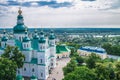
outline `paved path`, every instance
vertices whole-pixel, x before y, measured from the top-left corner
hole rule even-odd
[[[56,80],[63,80],[61,79],[65,77],[64,76],[63,73],[62,68],[67,65],[67,64],[70,60],[70,58],[64,58],[62,59],[57,61],[58,65],[57,64],[56,68],[53,69],[51,74],[50,75],[47,80],[53,80],[54,77]]]

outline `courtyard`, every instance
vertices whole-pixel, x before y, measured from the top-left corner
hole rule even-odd
[[[70,60],[70,58],[63,58],[59,60],[57,60],[57,63],[56,68],[53,69],[50,75],[47,80],[62,80],[64,77],[63,73],[62,68],[65,67]]]

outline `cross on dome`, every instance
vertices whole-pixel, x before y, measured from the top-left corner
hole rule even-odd
[[[22,13],[21,7],[20,6],[18,12],[20,16]]]

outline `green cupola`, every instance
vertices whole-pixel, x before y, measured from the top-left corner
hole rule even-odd
[[[16,80],[24,80],[24,79],[21,75],[17,75]]]
[[[29,42],[30,40],[30,38],[28,36],[27,29],[25,32],[25,37],[23,38],[23,42]]]
[[[24,25],[24,20],[22,14],[22,12],[21,7],[18,12],[19,14],[17,17],[17,22],[16,27],[15,25],[13,29],[14,33],[24,33],[26,28],[28,27]]]
[[[6,36],[6,31],[4,30],[2,39],[0,40],[3,41],[7,41],[8,39],[7,34]]]
[[[53,30],[51,30],[49,38],[51,40],[55,39],[55,36]]]
[[[45,43],[46,41],[45,37],[44,36],[44,32],[42,31],[41,30],[40,35],[39,43]]]
[[[37,77],[32,75],[30,80],[38,80]]]
[[[34,34],[33,39],[39,39],[39,37],[37,33],[37,30],[35,28],[35,36]]]

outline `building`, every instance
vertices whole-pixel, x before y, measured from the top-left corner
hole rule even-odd
[[[65,45],[57,45],[56,48],[57,59],[66,58],[70,56],[71,50]]]
[[[56,51],[55,36],[53,32],[54,31],[51,31],[49,37],[45,37],[44,35],[44,31],[43,33],[42,29],[39,36],[36,29],[34,34],[31,39],[28,35],[28,28],[24,23],[24,19],[22,15],[22,11],[20,8],[18,12],[20,14],[17,17],[17,23],[15,27],[14,25],[13,31],[13,35],[14,37],[12,38],[8,37],[6,32],[5,30],[2,38],[1,41],[0,54],[3,54],[4,50],[5,49],[7,45],[14,46],[18,46],[20,50],[25,56],[24,64],[22,68],[18,69],[17,70],[17,75],[25,76],[26,77],[33,78],[32,76],[36,77],[37,79],[34,80],[40,79],[41,80],[46,80],[48,78],[50,70],[56,67]],[[23,77],[18,76],[19,79],[20,77],[20,79]],[[32,78],[31,80],[33,80]]]
[[[81,47],[76,51],[78,52],[80,56],[87,56],[91,54],[92,53],[96,53],[97,54],[103,59],[107,58],[107,54],[105,50],[105,49],[97,47],[87,46],[83,47]]]

